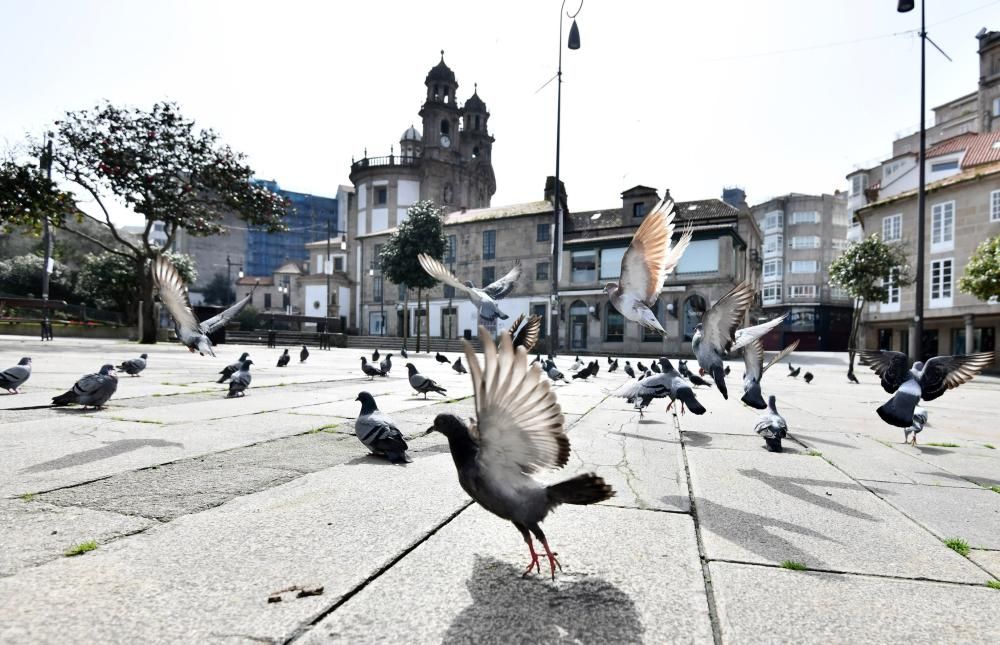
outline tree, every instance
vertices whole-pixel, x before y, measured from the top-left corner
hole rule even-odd
[[[157,328],[152,301],[154,286],[149,266],[160,250],[150,239],[154,221],[163,223],[167,239],[164,248],[170,248],[180,228],[196,237],[223,233],[222,216],[230,212],[252,225],[271,231],[282,231],[287,201],[252,180],[253,172],[242,156],[220,142],[217,134],[210,130],[196,130],[194,122],[184,118],[175,103],[163,102],[155,104],[150,111],[104,104],[88,110],[67,113],[63,120],[56,122],[56,145],[53,157],[52,171],[82,196],[61,189],[28,165],[8,162],[0,166],[0,224],[40,226],[47,215],[53,226],[68,230],[129,262],[138,284],[144,322],[142,342],[155,342]],[[112,222],[107,200],[115,199],[145,218],[145,231],[136,238],[121,235]],[[93,219],[110,233],[115,242],[111,245],[81,231],[66,228],[68,217]],[[93,204],[97,214],[87,213],[80,205],[85,199]]]
[[[830,283],[843,287],[854,300],[851,331],[849,343],[849,363],[848,374],[853,373],[857,336],[862,312],[866,302],[884,302],[888,297],[890,288],[897,288],[908,285],[912,282],[907,257],[901,244],[887,244],[881,241],[876,233],[867,238],[850,245],[843,254],[834,260],[829,267]]]
[[[231,303],[235,300],[235,292],[227,280],[226,276],[221,273],[216,273],[203,291],[204,303],[212,305],[227,305]]]
[[[77,293],[99,307],[124,313],[130,324],[135,323],[139,313],[134,305],[140,298],[141,284],[138,275],[129,259],[119,254],[108,252],[97,254],[90,254],[85,257],[77,277]],[[174,264],[183,280],[189,284],[198,278],[193,258],[184,254],[165,252]]]
[[[1000,234],[981,243],[970,258],[966,266],[964,274],[959,282],[959,290],[972,295],[980,300],[987,301],[991,299],[1000,297]]]
[[[0,291],[20,296],[31,297],[41,297],[41,280],[44,263],[44,259],[38,255],[27,254],[0,261]],[[62,300],[73,295],[73,280],[65,265],[53,260],[53,271],[50,275],[50,298],[57,300]]]
[[[438,282],[424,271],[418,262],[417,255],[422,253],[441,260],[448,245],[443,233],[443,212],[430,201],[420,201],[411,206],[407,211],[408,217],[389,238],[382,247],[379,259],[383,276],[397,284],[406,284],[408,288],[416,288],[418,300],[417,308],[419,313],[422,291],[432,289]],[[418,314],[417,344],[416,351],[420,352],[420,331]],[[429,296],[425,311],[429,319]],[[427,334],[427,349],[429,352],[429,324]]]

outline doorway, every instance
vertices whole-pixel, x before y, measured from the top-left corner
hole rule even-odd
[[[938,354],[939,338],[938,329],[925,330],[923,332],[921,355],[920,360],[925,360]]]
[[[581,301],[575,301],[570,309],[570,349],[583,350],[587,349],[587,342],[588,310],[586,304]]]

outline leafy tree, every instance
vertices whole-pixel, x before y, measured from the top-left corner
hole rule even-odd
[[[0,291],[15,295],[29,297],[41,297],[41,282],[44,263],[44,259],[40,256],[32,254],[27,254],[0,261]],[[73,277],[65,265],[57,261],[53,261],[53,271],[50,275],[50,298],[57,300],[62,300],[73,296]]]
[[[442,259],[448,243],[443,233],[443,212],[430,201],[420,201],[411,206],[407,211],[408,217],[389,238],[382,247],[379,259],[384,277],[397,284],[406,284],[408,288],[417,288],[418,310],[420,309],[423,291],[431,289],[439,282],[424,271],[416,257],[421,252],[437,259]],[[420,332],[418,319],[417,342],[416,352],[420,352]],[[427,348],[429,352],[429,324],[427,334]],[[425,309],[429,318],[429,298]]]
[[[155,342],[157,327],[152,303],[154,286],[149,266],[160,250],[150,239],[154,221],[163,222],[167,240],[164,248],[170,248],[180,228],[197,237],[223,233],[221,217],[231,212],[248,223],[272,232],[282,230],[287,201],[252,180],[253,170],[244,163],[244,157],[223,144],[212,130],[196,130],[194,122],[184,118],[175,104],[161,101],[147,111],[104,104],[88,110],[67,113],[63,120],[56,122],[56,145],[53,157],[53,172],[82,196],[61,189],[30,166],[8,162],[0,166],[0,225],[27,225],[39,228],[46,215],[57,228],[64,228],[128,262],[135,274],[144,321],[142,342]],[[145,218],[145,231],[136,238],[121,235],[112,222],[107,200],[115,199]],[[65,225],[69,217],[88,218],[103,226],[115,241],[111,244]],[[96,214],[86,212],[79,206],[85,200],[93,203]]]
[[[862,312],[866,302],[884,302],[888,297],[890,287],[897,288],[909,285],[912,281],[907,257],[901,244],[887,244],[880,240],[877,234],[873,234],[867,238],[850,245],[843,254],[834,260],[829,267],[830,282],[843,288],[854,300],[851,331],[849,343],[849,374],[853,373],[857,335]]]
[[[981,300],[986,301],[1000,296],[1000,234],[981,243],[970,258],[966,266],[964,274],[959,282],[959,289]]]
[[[99,307],[124,313],[131,324],[138,319],[137,303],[141,296],[141,284],[137,273],[131,261],[119,254],[108,252],[97,254],[89,254],[84,259],[77,280],[77,293]],[[198,279],[193,257],[178,253],[164,252],[174,264],[183,280],[189,284]]]
[[[239,322],[241,331],[254,331],[256,327],[258,311],[253,305],[247,304],[234,319]]]
[[[225,275],[221,273],[216,273],[203,291],[204,303],[212,305],[227,305],[231,303],[235,300],[235,292],[227,280]]]

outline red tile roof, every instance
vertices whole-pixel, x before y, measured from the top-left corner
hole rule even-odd
[[[929,148],[926,153],[926,157],[929,158],[959,152],[967,149],[972,140],[979,135],[973,133],[967,133],[952,137]]]
[[[1000,131],[995,131],[976,136],[967,149],[961,165],[965,168],[992,162],[1000,161]]]

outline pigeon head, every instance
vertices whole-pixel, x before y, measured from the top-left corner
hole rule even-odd
[[[246,360],[249,355],[248,352],[243,352],[239,358],[239,362]]]
[[[468,439],[469,433],[467,426],[457,417],[451,414],[443,413],[435,417],[433,425],[428,431],[438,431],[450,439]]]
[[[619,288],[618,284],[614,282],[610,282],[604,285],[604,292],[610,296],[614,294]]]
[[[361,414],[369,414],[378,409],[374,398],[372,394],[366,391],[362,391],[357,396],[355,400],[361,402],[362,405]]]
[[[365,356],[361,356],[363,357],[360,357],[362,364],[365,364],[367,360]]]
[[[18,365],[30,365],[32,361],[33,360],[29,357],[22,357],[18,363]]]
[[[669,360],[665,357],[661,357],[657,360],[661,366],[665,371],[674,369],[672,365]]]
[[[387,355],[386,353],[386,360],[390,360],[393,355],[392,353],[388,353]]]
[[[466,287],[475,289],[475,287],[473,282],[467,280],[462,283],[466,286]]]
[[[114,373],[115,369],[113,365],[109,364],[104,364],[101,368],[99,372],[102,375],[109,375]]]
[[[148,358],[148,355],[145,353],[144,353],[140,355],[140,358],[144,359],[144,360]]]
[[[413,375],[417,373],[417,371],[415,367],[412,363],[406,363],[405,366],[408,370],[409,375]]]
[[[245,369],[249,369],[250,365],[254,364],[252,360],[246,359],[248,360],[243,361],[242,364],[242,368]]]

